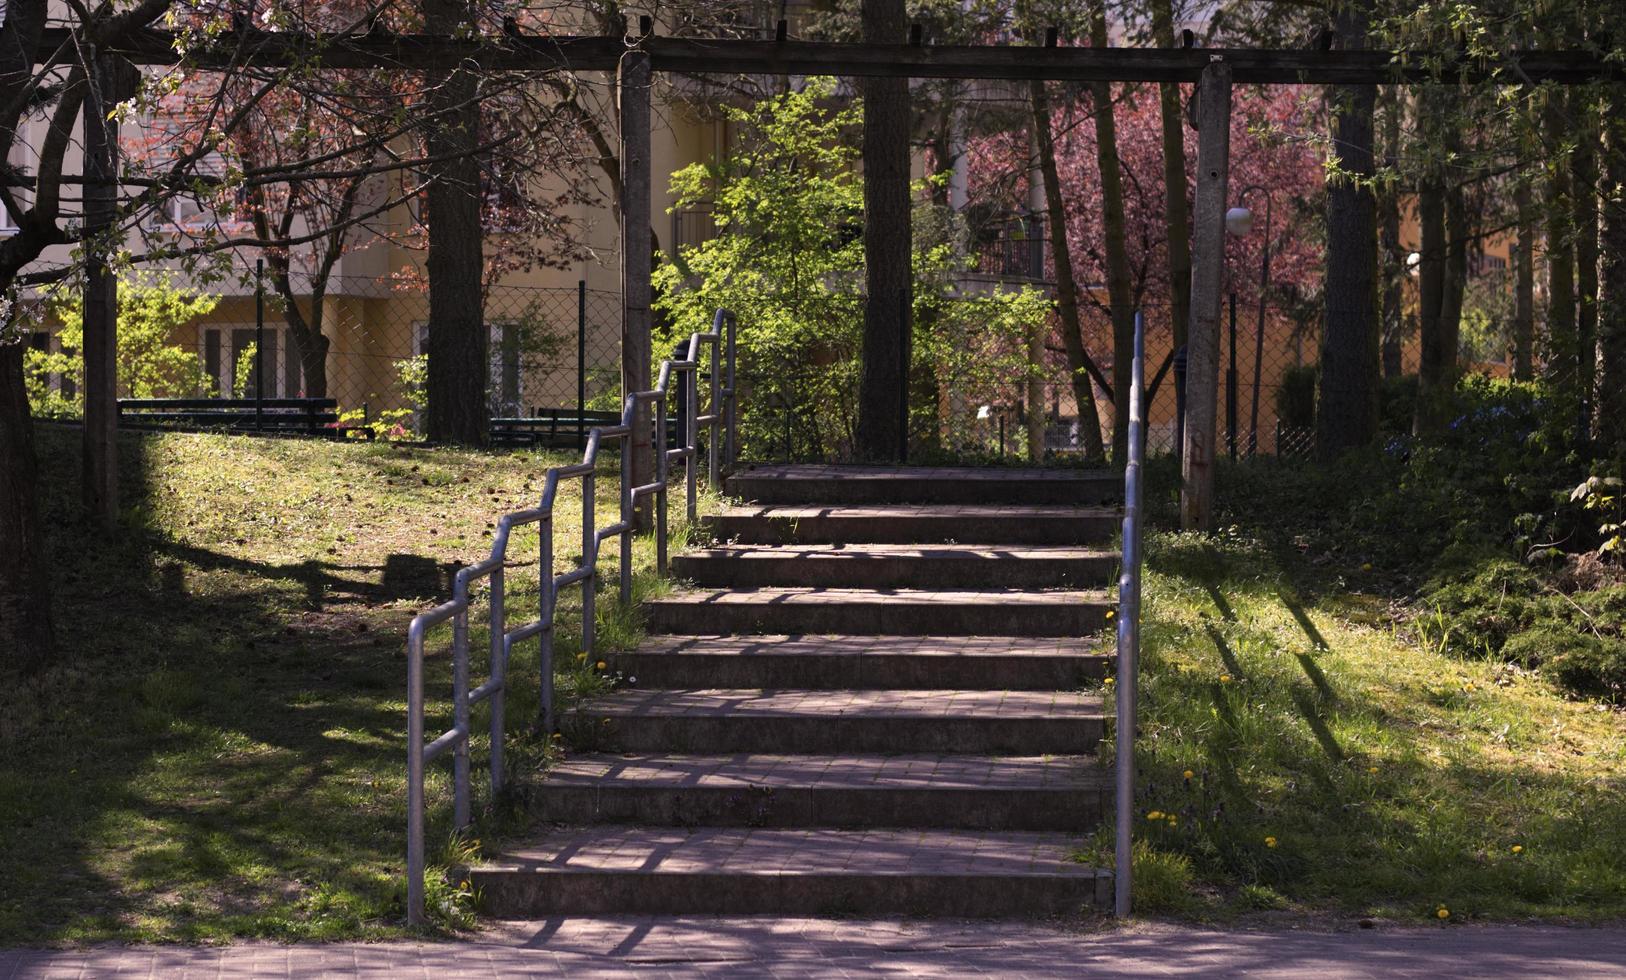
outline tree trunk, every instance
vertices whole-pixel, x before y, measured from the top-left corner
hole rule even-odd
[[[867,287],[855,452],[860,459],[903,459],[906,421],[900,405],[905,393],[912,295],[910,199],[909,195],[911,115],[907,78],[865,78],[861,84],[864,101],[863,133],[865,218],[864,235]],[[862,35],[865,42],[898,44],[905,40],[907,23],[903,0],[861,0]]]
[[[427,385],[427,435],[430,441],[482,446],[488,439],[489,411],[487,400],[488,340],[483,314],[483,244],[480,216],[481,201],[479,164],[472,151],[477,144],[476,80],[473,74],[458,70],[434,75],[427,105],[432,121],[427,128],[426,143],[430,181],[427,195],[429,309]],[[472,27],[472,14],[467,5],[456,0],[421,0],[426,30],[432,34],[449,34]]]
[[[1121,166],[1119,159],[1111,83],[1095,82],[1090,85],[1096,133],[1096,153],[1101,182],[1104,243],[1106,258],[1108,294],[1114,338],[1113,380],[1114,398],[1113,440],[1113,464],[1122,468],[1127,462],[1128,430],[1133,369],[1134,316],[1130,266],[1125,241],[1126,225]],[[1095,48],[1108,47],[1104,6],[1097,0],[1091,12],[1091,43]]]
[[[1562,159],[1562,149],[1571,134],[1563,92],[1555,90],[1549,93],[1544,113],[1544,125],[1548,153],[1553,155],[1546,191],[1546,252],[1548,283],[1548,328],[1546,374],[1558,398],[1577,401],[1577,365],[1576,320],[1574,296],[1574,263],[1571,234],[1573,208],[1570,161]]]
[[[1439,174],[1428,174],[1419,185],[1418,208],[1421,244],[1418,271],[1420,359],[1418,377],[1418,391],[1413,426],[1415,435],[1432,430],[1438,413],[1433,409],[1445,373],[1441,319],[1446,274],[1445,247],[1445,192]]]
[[[117,122],[108,118],[110,108],[119,101],[114,63],[104,56],[94,59],[83,115],[84,145],[84,172],[85,276],[82,307],[84,400],[81,501],[88,516],[106,529],[116,525],[119,509],[117,423],[117,279],[107,262],[107,254],[117,246],[113,240],[117,206],[118,145]]]
[[[1190,222],[1184,139],[1184,111],[1179,83],[1165,82],[1159,84],[1161,129],[1164,158],[1166,236],[1171,293],[1171,319],[1174,350],[1185,345],[1190,311],[1191,262],[1190,241]],[[1175,48],[1175,41],[1171,0],[1152,0],[1150,5],[1154,40],[1161,48]]]
[[[1378,348],[1376,305],[1376,212],[1373,192],[1365,179],[1373,173],[1373,114],[1377,87],[1370,85],[1338,86],[1331,92],[1334,104],[1333,139],[1339,165],[1356,179],[1341,179],[1328,189],[1327,246],[1325,288],[1326,313],[1322,338],[1320,400],[1317,412],[1317,451],[1326,458],[1369,443],[1376,434],[1378,414],[1377,384]],[[1334,20],[1344,49],[1365,49],[1369,0],[1343,9]]]
[[[0,345],[0,458],[8,464],[0,468],[0,672],[14,669],[29,673],[45,665],[52,655],[53,641],[48,571],[44,560],[43,527],[38,511],[37,462],[23,370],[25,345],[19,338]]]
[[[1533,353],[1534,343],[1534,264],[1533,257],[1535,242],[1534,210],[1529,183],[1521,177],[1515,187],[1515,200],[1517,231],[1517,242],[1513,258],[1515,303],[1513,326],[1513,355],[1512,376],[1517,381],[1529,381],[1534,379]]]
[[[1577,422],[1582,440],[1588,439],[1592,423],[1597,363],[1599,241],[1598,236],[1599,201],[1598,186],[1599,140],[1597,126],[1598,118],[1591,105],[1576,106],[1577,120],[1571,129],[1578,141],[1574,161],[1574,242],[1577,319],[1576,331],[1578,407]]]
[[[284,319],[299,357],[305,398],[324,398],[328,396],[327,359],[330,342],[323,332],[325,283],[313,284],[310,316],[306,316],[299,306],[286,265],[273,265],[272,276],[273,284],[285,304]]]
[[[1400,239],[1401,217],[1401,195],[1398,188],[1392,187],[1383,194],[1379,205],[1381,209],[1380,246],[1381,250],[1382,316],[1381,353],[1383,378],[1398,378],[1403,372],[1404,316],[1403,284],[1408,271]],[[1394,86],[1385,113],[1384,136],[1385,152],[1389,167],[1397,166],[1400,151],[1401,125],[1406,96],[1402,87]]]
[[[1100,423],[1091,376],[1099,373],[1084,344],[1077,289],[1056,160],[1048,96],[1044,81],[1032,81],[1030,85],[1030,101],[1045,197],[1056,283],[1057,303],[1083,451],[1092,460],[1102,458],[1104,451]]]
[[[1467,250],[1472,230],[1463,188],[1460,182],[1448,182],[1445,192],[1445,271],[1440,312],[1440,325],[1442,381],[1448,390],[1454,385],[1459,369],[1461,322],[1468,273]],[[1455,156],[1460,152],[1460,140],[1447,138],[1448,152]],[[1457,109],[1454,102],[1450,111]]]
[[[1602,196],[1601,265],[1598,334],[1600,366],[1597,440],[1602,451],[1617,454],[1626,453],[1626,199],[1617,192]],[[1626,187],[1626,122],[1618,117],[1618,106],[1610,106],[1603,116],[1605,129],[1604,186],[1611,188]]]

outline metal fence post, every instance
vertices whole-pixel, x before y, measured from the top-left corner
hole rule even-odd
[[[687,440],[685,445],[686,515],[689,522],[693,523],[697,518],[697,481],[699,464],[698,451],[699,444],[698,433],[698,381],[699,371],[697,349],[695,355],[695,366],[685,373],[685,407]]]
[[[720,315],[713,328],[719,337],[711,346],[709,398],[709,413],[712,417],[708,433],[708,484],[714,492],[719,488],[719,436],[724,430],[720,420],[724,399],[720,397],[723,380],[719,370],[724,324]]]
[[[539,698],[538,713],[542,734],[547,735],[553,732],[553,662],[555,631],[555,614],[557,606],[557,586],[554,580],[553,565],[553,525],[551,517],[539,526],[539,621],[544,624],[539,637]],[[591,507],[584,499],[583,512],[585,526],[591,527]],[[590,610],[590,604],[583,607]]]
[[[579,280],[577,286],[577,352],[578,356],[577,371],[577,401],[578,449],[585,448],[587,429],[584,416],[586,403],[586,285],[585,280]]]
[[[595,533],[596,475],[590,471],[582,477],[582,562],[591,569],[582,581],[582,617],[583,635],[582,652],[591,658],[595,644],[596,634],[595,587],[597,578],[596,561],[598,544]]]
[[[661,391],[655,400],[655,418],[656,430],[654,438],[655,456],[653,471],[657,485],[655,493],[657,566],[658,574],[665,576],[667,570],[668,486],[670,461],[668,455],[668,391]],[[666,387],[670,389],[672,377],[668,374]]]

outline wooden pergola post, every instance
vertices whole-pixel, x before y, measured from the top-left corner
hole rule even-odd
[[[620,63],[619,82],[622,196],[621,207],[621,244],[623,307],[622,342],[622,397],[647,389],[651,382],[651,302],[652,298],[651,179],[651,65],[648,53],[636,50],[627,53]],[[652,481],[652,434],[647,409],[638,411],[632,434],[633,485],[642,486]],[[640,526],[646,525],[647,508],[640,508]]]
[[[1184,530],[1211,530],[1215,455],[1220,312],[1224,258],[1224,219],[1227,207],[1232,74],[1229,64],[1216,58],[1203,71],[1198,85],[1197,104],[1199,139],[1193,230],[1194,239],[1190,317],[1187,342],[1186,413],[1182,451],[1181,523]]]

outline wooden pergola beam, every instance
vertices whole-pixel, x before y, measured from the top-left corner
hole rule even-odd
[[[1514,51],[1497,60],[1443,59],[1438,53],[1355,50],[1245,49],[1179,49],[925,45],[719,39],[493,35],[476,38],[385,34],[329,35],[227,31],[213,43],[190,51],[191,62],[206,68],[250,63],[268,67],[301,63],[348,69],[446,70],[471,61],[490,71],[614,70],[631,47],[649,53],[652,71],[739,74],[1138,82],[1197,82],[1205,66],[1218,59],[1229,65],[1236,84],[1386,84],[1402,82],[1503,80],[1509,85],[1547,82],[1568,85],[1601,80],[1626,81],[1626,65],[1585,51],[1543,50]],[[179,63],[174,33],[150,29],[109,49],[139,66]],[[41,49],[42,61],[69,39],[68,29],[46,30]]]

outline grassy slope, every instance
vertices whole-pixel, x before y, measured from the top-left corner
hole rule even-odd
[[[1208,915],[1282,907],[1407,919],[1488,917],[1559,916],[1593,920],[1626,916],[1626,727],[1618,710],[1570,700],[1534,674],[1482,661],[1463,661],[1412,642],[1383,601],[1343,590],[1313,604],[1299,598],[1284,565],[1261,545],[1234,531],[1214,538],[1162,533],[1151,537],[1145,636],[1140,831],[1149,845],[1137,862],[1147,908]]]
[[[495,516],[535,502],[546,467],[565,458],[185,435],[134,437],[124,444],[131,531],[120,537],[92,533],[77,523],[77,432],[46,429],[41,446],[63,664],[38,681],[0,691],[0,826],[0,942],[76,939],[195,939],[241,935],[326,937],[387,934],[400,911],[403,854],[405,626],[415,612],[447,596],[452,565],[485,557]],[[561,568],[578,549],[580,503],[573,484],[556,511]],[[449,722],[448,657],[430,660],[431,728]],[[511,724],[535,716],[534,684],[521,684],[509,701]],[[510,595],[535,603],[535,566],[509,571]],[[583,664],[561,678],[562,694],[600,683]],[[445,820],[445,766],[435,766],[431,811]],[[511,749],[511,766],[535,765],[543,750],[523,742]],[[535,677],[534,643],[515,656],[514,677]],[[614,479],[600,480],[599,514],[614,514]],[[515,536],[512,554],[536,554],[535,531]],[[559,644],[570,667],[576,647],[567,628]],[[447,839],[444,823],[431,825],[430,844]]]

